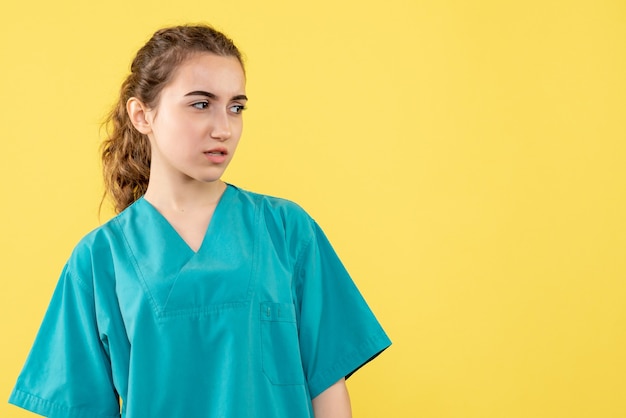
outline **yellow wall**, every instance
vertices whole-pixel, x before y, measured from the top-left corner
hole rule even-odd
[[[226,179],[243,187],[296,200],[322,224],[396,345],[350,380],[355,417],[503,418],[625,417],[626,411],[626,3],[622,0],[437,1],[417,0],[319,0],[312,2],[242,0],[237,2],[108,0],[92,7],[88,1],[11,1],[0,6],[0,223],[0,351],[0,417],[32,416],[5,403],[36,332],[63,263],[77,240],[99,223],[97,212],[101,189],[98,158],[99,122],[114,98],[134,52],[158,26],[207,20],[230,34],[247,54],[250,102],[243,141]]]

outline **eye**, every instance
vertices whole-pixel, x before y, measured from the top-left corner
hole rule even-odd
[[[201,102],[196,102],[191,104],[191,106],[197,109],[205,109],[209,106],[209,102],[207,101],[199,101]]]
[[[234,105],[229,108],[229,109],[231,112],[237,114],[241,114],[246,108],[245,106],[241,105]]]

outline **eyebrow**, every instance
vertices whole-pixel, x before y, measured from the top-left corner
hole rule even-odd
[[[210,92],[204,91],[193,91],[186,94],[185,93],[185,97],[188,96],[204,96],[214,100],[218,100],[218,96]],[[248,100],[248,97],[245,95],[237,95],[233,97],[232,96],[231,100]]]

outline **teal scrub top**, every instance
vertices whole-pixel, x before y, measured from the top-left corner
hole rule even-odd
[[[30,354],[8,402],[51,418],[146,418],[165,417],[206,418],[229,417],[290,418],[313,417],[311,400],[343,377],[347,377],[392,344],[351,279],[321,229],[304,210],[290,201],[248,192],[229,184],[216,208],[201,247],[195,253],[151,204],[143,198],[81,240],[66,264]]]

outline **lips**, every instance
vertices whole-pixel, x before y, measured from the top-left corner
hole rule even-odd
[[[209,155],[213,155],[220,156],[218,155],[224,156],[228,154],[228,153],[227,149],[223,148],[216,148],[204,152],[205,154]]]
[[[212,163],[216,164],[220,164],[225,162],[227,158],[228,153],[227,149],[223,148],[215,148],[204,152],[204,154],[208,160]]]

